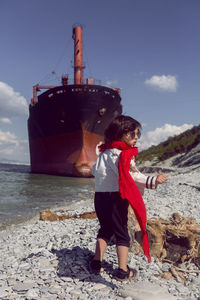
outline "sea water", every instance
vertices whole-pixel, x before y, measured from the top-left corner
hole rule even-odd
[[[94,194],[94,178],[79,178],[56,176],[40,174],[34,174],[30,173],[30,167],[25,165],[3,164],[0,163],[0,225],[19,221],[28,218],[42,210],[57,207],[67,206],[73,202],[78,201],[92,199]]]

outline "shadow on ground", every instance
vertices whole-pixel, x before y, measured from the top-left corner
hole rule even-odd
[[[102,277],[101,274],[97,275],[93,274],[89,271],[89,262],[95,254],[87,248],[81,248],[77,246],[70,249],[65,248],[60,250],[52,249],[52,253],[57,255],[58,261],[57,275],[62,279],[69,277],[73,279],[77,279],[81,281],[93,282],[97,283],[101,283],[112,288],[116,288],[116,285]],[[102,263],[102,267],[108,275],[112,276],[114,272],[112,265],[104,261]]]

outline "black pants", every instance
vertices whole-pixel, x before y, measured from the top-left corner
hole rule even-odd
[[[128,232],[128,228],[127,224],[128,218],[128,207],[129,205],[128,200],[120,198],[120,192],[95,192],[95,208],[98,219],[100,223],[100,228],[98,233],[97,238],[102,238],[107,241],[114,235],[116,239],[116,244],[129,247],[130,245],[130,238]]]

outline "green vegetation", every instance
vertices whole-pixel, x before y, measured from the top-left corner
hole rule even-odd
[[[172,137],[170,137],[165,141],[156,146],[152,146],[146,150],[140,152],[137,157],[137,162],[139,163],[143,161],[151,161],[155,159],[156,159],[157,162],[165,160],[178,154],[184,153],[190,150],[194,147],[199,143],[200,143],[200,125],[196,126],[195,126],[191,129],[184,132],[179,135]]]

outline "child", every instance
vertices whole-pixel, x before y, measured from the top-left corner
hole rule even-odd
[[[128,116],[120,115],[113,120],[105,131],[105,143],[99,147],[100,153],[96,163],[93,168],[93,173],[95,177],[95,197],[94,201],[96,213],[100,224],[100,228],[97,237],[96,249],[94,258],[90,261],[90,270],[96,274],[100,274],[103,256],[110,238],[114,235],[116,240],[116,244],[118,260],[118,268],[116,274],[116,280],[125,280],[130,279],[136,276],[136,270],[132,269],[127,265],[130,242],[127,225],[128,217],[128,206],[131,205],[139,222],[143,236],[143,245],[144,253],[150,262],[148,238],[146,231],[146,212],[142,196],[145,187],[152,189],[156,188],[157,184],[161,184],[168,179],[163,173],[156,176],[146,176],[139,172],[135,165],[135,158],[139,150],[135,146],[137,141],[140,136],[141,123]]]

